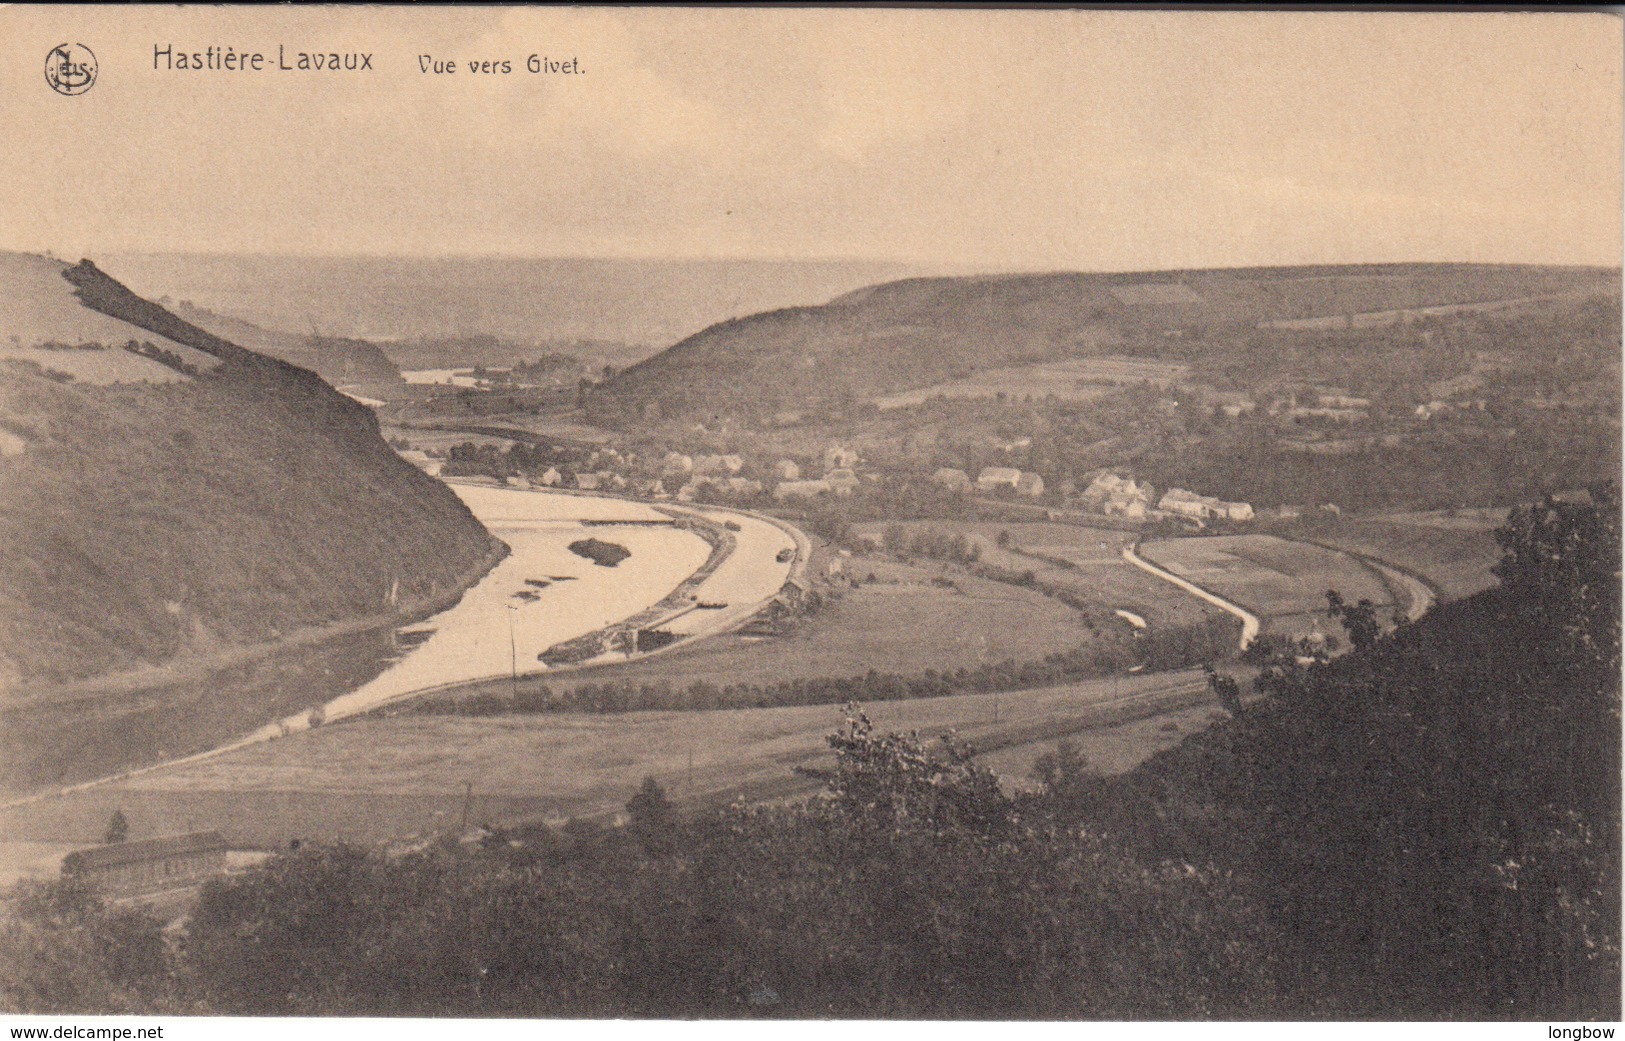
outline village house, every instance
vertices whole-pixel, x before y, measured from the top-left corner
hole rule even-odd
[[[964,470],[955,468],[940,468],[934,473],[932,481],[952,492],[961,493],[971,491],[972,483],[968,475]]]
[[[783,500],[789,498],[813,498],[830,492],[831,488],[829,482],[825,480],[781,481],[774,490],[774,499]]]
[[[575,478],[575,482],[577,489],[584,490],[599,490],[601,481],[598,473],[583,472],[577,474]]]
[[[556,468],[550,466],[541,476],[539,479],[540,484],[547,487],[554,487],[559,485],[562,480],[562,476]]]
[[[824,480],[832,491],[838,495],[852,495],[860,485],[860,480],[851,468],[838,468],[830,471],[826,474]]]
[[[730,477],[725,484],[729,491],[736,495],[752,496],[762,493],[763,487],[761,482],[751,479],[736,477]]]
[[[693,461],[692,473],[697,477],[709,477],[726,475],[727,468],[722,456],[715,454],[706,454],[696,457]]]
[[[838,445],[833,445],[825,450],[823,457],[825,472],[840,469],[853,469],[857,467],[861,460],[858,452],[854,449]]]
[[[685,475],[693,472],[695,465],[693,457],[670,450],[663,458],[661,470],[664,475]]]
[[[1019,469],[1007,467],[985,467],[979,473],[976,484],[979,491],[990,492],[1002,488],[1015,489],[1020,481],[1021,473]]]
[[[1334,407],[1295,407],[1287,410],[1287,415],[1294,420],[1310,418],[1322,419],[1338,423],[1355,423],[1367,421],[1369,413],[1362,409]]]
[[[94,883],[110,893],[125,893],[183,887],[226,874],[227,843],[217,831],[195,833],[116,843],[70,853],[62,860],[61,875]]]
[[[1368,410],[1371,406],[1371,400],[1367,398],[1350,396],[1341,392],[1325,392],[1318,395],[1317,402],[1320,407],[1328,409],[1347,410]]]
[[[1254,519],[1254,510],[1250,504],[1243,502],[1226,502],[1210,496],[1202,496],[1184,489],[1172,488],[1159,501],[1158,508],[1166,513],[1200,521],[1213,520],[1247,521]]]
[[[1156,501],[1155,490],[1149,482],[1141,482],[1112,473],[1103,473],[1093,479],[1080,496],[1080,504],[1085,508],[1098,508],[1103,514],[1127,517],[1131,519],[1144,519]]]
[[[1158,504],[1158,509],[1170,514],[1200,520],[1206,518],[1208,511],[1200,496],[1193,492],[1180,488],[1170,488],[1163,496]]]
[[[774,465],[774,476],[780,481],[791,481],[800,480],[802,473],[801,468],[795,461],[786,458],[778,460]]]
[[[1114,495],[1102,504],[1101,512],[1108,516],[1120,516],[1135,520],[1142,520],[1147,518],[1149,507],[1145,501],[1135,498],[1119,495]]]
[[[1041,475],[1030,472],[1022,472],[1018,478],[1016,486],[1017,494],[1033,497],[1038,497],[1044,494],[1045,484]]]

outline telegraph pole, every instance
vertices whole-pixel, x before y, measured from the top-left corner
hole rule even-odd
[[[517,700],[517,665],[514,615],[518,609],[513,605],[507,605],[510,635],[511,690],[511,698],[516,704]]]

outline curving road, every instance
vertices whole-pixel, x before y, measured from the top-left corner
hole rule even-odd
[[[1240,650],[1246,650],[1258,636],[1261,624],[1259,618],[1239,605],[1224,599],[1183,578],[1147,561],[1136,553],[1132,545],[1123,547],[1122,556],[1125,561],[1239,618],[1242,622],[1242,632],[1239,644]]]

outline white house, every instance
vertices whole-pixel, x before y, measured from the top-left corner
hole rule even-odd
[[[824,480],[832,491],[838,495],[850,495],[859,487],[860,482],[854,471],[849,468],[836,468],[826,474]]]
[[[825,471],[840,469],[854,469],[861,460],[858,452],[854,449],[839,445],[833,445],[825,450],[823,459]]]
[[[1018,494],[1034,497],[1041,496],[1044,492],[1045,484],[1041,475],[1031,472],[1022,472],[1018,478],[1016,489]]]
[[[955,468],[939,468],[931,480],[952,492],[968,492],[972,487],[972,483],[968,475],[964,470]]]
[[[1005,467],[985,467],[979,473],[976,484],[978,489],[982,491],[992,491],[1002,487],[1016,489],[1021,479],[1021,471],[1015,468]]]
[[[830,493],[831,489],[829,482],[825,480],[808,480],[804,481],[788,481],[780,482],[775,488],[774,497],[781,501],[788,498],[811,498]]]
[[[778,460],[774,466],[774,474],[780,481],[795,481],[800,479],[802,474],[800,466],[793,460],[787,458]]]
[[[1202,496],[1184,489],[1174,488],[1163,496],[1157,507],[1165,512],[1198,520],[1219,519],[1237,521],[1253,520],[1255,514],[1251,505],[1244,502],[1226,502],[1210,496]]]

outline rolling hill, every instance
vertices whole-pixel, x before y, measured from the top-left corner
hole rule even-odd
[[[649,414],[653,405],[665,416],[748,410],[766,411],[894,393],[957,379],[991,368],[1111,354],[1158,355],[1177,337],[1202,336],[1274,322],[1354,316],[1392,310],[1618,292],[1618,270],[1507,265],[1405,264],[1097,274],[1051,274],[905,279],[850,292],[820,306],[777,310],[717,324],[624,371],[599,390],[590,406],[603,421]]]
[[[392,606],[453,593],[491,558],[494,541],[452,493],[396,456],[380,438],[374,416],[306,370],[216,337],[132,293],[87,261],[71,267],[46,257],[0,254],[0,546],[0,696],[151,665],[185,663],[307,629],[387,612]]]

